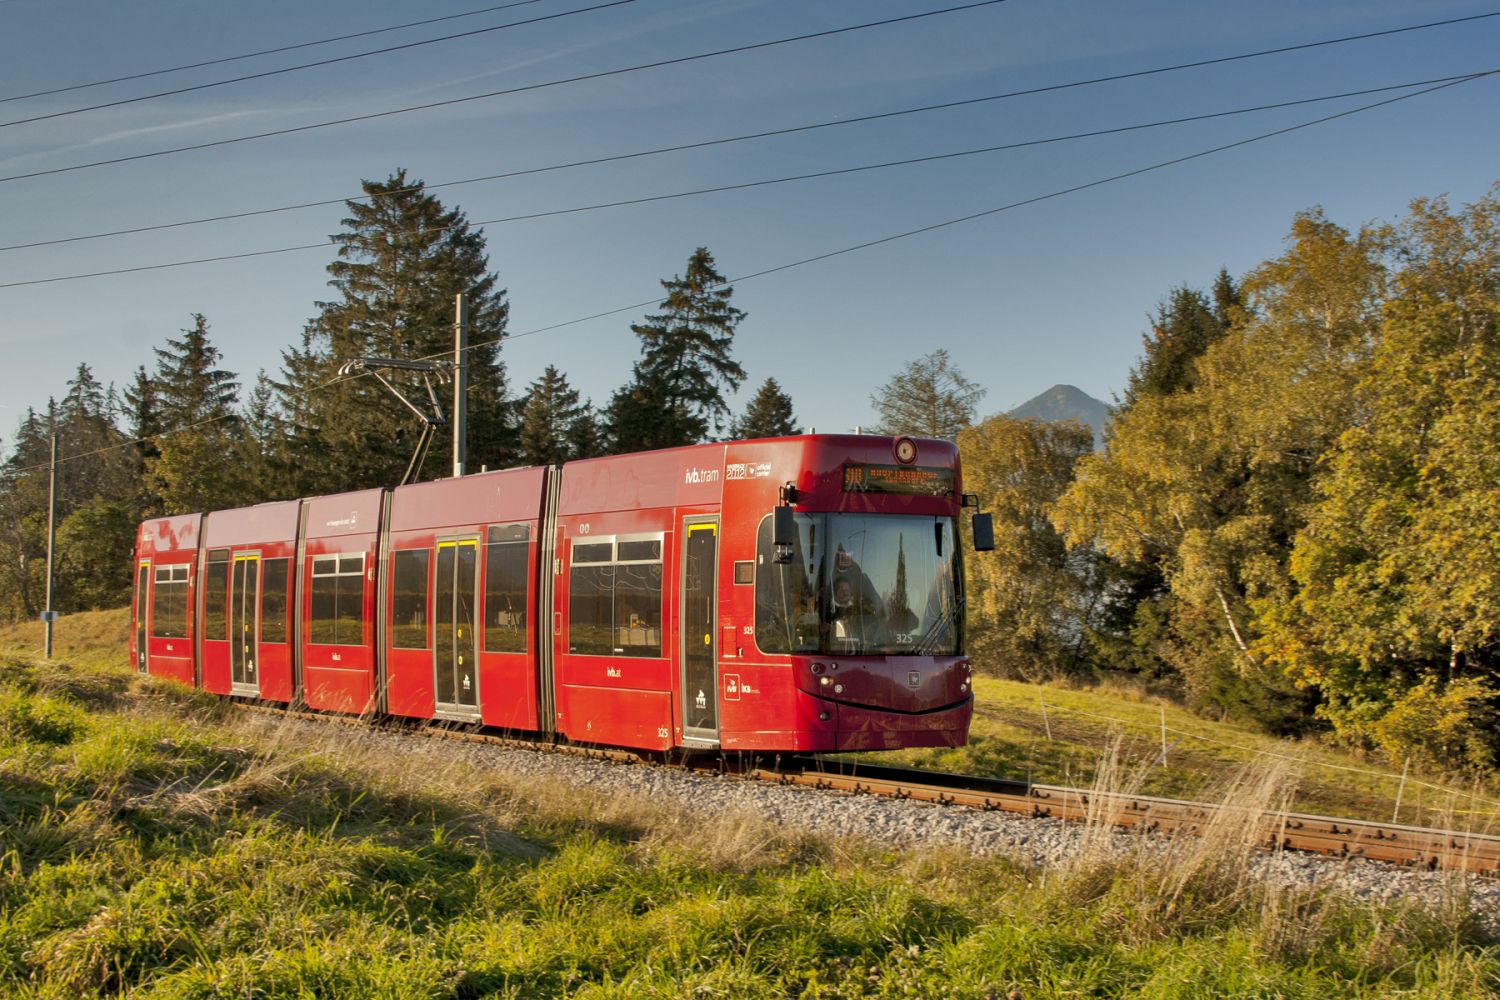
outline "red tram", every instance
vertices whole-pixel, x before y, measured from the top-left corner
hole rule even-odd
[[[963,745],[973,710],[969,668],[963,652],[963,578],[956,526],[963,505],[957,449],[949,442],[868,436],[807,435],[610,457],[146,521],[138,529],[131,651],[136,668],[224,694],[338,712],[459,721],[630,748],[821,751]]]

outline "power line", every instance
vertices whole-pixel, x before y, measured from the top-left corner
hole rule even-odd
[[[210,89],[231,84],[266,78],[455,40],[473,37],[497,31],[555,20],[575,15],[593,12],[636,2],[636,0],[612,0],[598,5],[422,40],[285,67],[133,97],[120,99],[72,109],[31,116],[0,123],[0,128],[55,119],[73,115]]]
[[[977,212],[878,238],[725,280],[722,286],[729,286],[923,234],[932,232],[1135,177],[1394,104],[1495,75],[1499,69],[1466,76],[1412,93],[1393,97],[1199,151]],[[648,300],[485,341],[468,344],[467,351],[483,348],[657,305],[660,295]],[[72,461],[103,454],[150,440],[138,437],[60,461]],[[156,439],[229,417],[217,417],[167,431],[152,437]],[[363,375],[335,378],[310,388],[309,394]],[[41,464],[10,470],[15,475],[48,467]],[[410,360],[430,360],[448,356],[452,352],[445,351]]]
[[[85,83],[69,85],[31,93],[0,97],[0,103],[5,103],[125,82],[178,72],[328,44],[442,22],[486,14],[542,2],[544,0],[520,0],[511,3],[348,34],[223,57]]]
[[[856,31],[914,21],[940,15],[971,10],[996,5],[1007,0],[977,0],[971,3],[915,14],[869,22],[816,32],[668,59],[468,96],[265,132],[116,158],[1,177],[1,183],[147,159],[278,136],[300,133],[332,126],[366,121],[396,115],[528,92],[569,84],[613,77],[641,71],[677,65]]]
[[[1240,108],[1008,143],[737,183],[473,221],[423,231],[423,235],[435,235],[461,225],[471,227],[495,225],[749,189],[941,161],[1229,117],[1431,85],[1461,83],[1500,72],[1496,69],[1485,71]],[[76,274],[0,283],[0,289],[28,286],[253,258],[331,247],[334,241],[326,240],[320,242]],[[388,195],[416,189],[405,188]]]
[[[424,189],[431,190],[608,163],[774,137],[1005,100],[1268,56],[1295,50],[1339,44],[1384,35],[1448,25],[1461,21],[1500,16],[1499,11],[1466,18],[1425,23],[1383,32],[1345,36],[1286,47],[1261,50],[1122,73],[847,118],[567,162],[457,180],[425,184]],[[82,235],[0,246],[0,252],[48,246],[275,214],[366,200],[364,194],[342,197]]]

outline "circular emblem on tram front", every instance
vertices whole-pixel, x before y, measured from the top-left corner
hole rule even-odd
[[[908,437],[899,437],[893,444],[893,455],[900,464],[909,465],[915,462],[917,458],[917,446],[914,440]]]

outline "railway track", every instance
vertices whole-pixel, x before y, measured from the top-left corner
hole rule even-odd
[[[991,810],[1077,822],[1101,818],[1119,827],[1165,834],[1198,834],[1210,826],[1219,805],[1154,796],[1108,793],[1008,779],[964,775],[837,760],[822,757],[781,755],[772,759],[748,756],[679,756],[501,736],[465,727],[379,722],[354,717],[237,703],[244,711],[325,722],[364,725],[429,737],[556,753],[623,764],[668,766],[784,785],[799,785],[842,794],[880,796],[957,807]],[[1259,817],[1263,847],[1312,853],[1331,858],[1362,858],[1425,870],[1456,870],[1487,878],[1500,878],[1500,836],[1382,822],[1294,813],[1266,812]]]

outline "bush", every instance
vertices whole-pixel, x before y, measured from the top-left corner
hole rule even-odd
[[[1451,770],[1488,770],[1496,764],[1496,698],[1500,693],[1483,679],[1465,678],[1442,684],[1430,675],[1398,699],[1387,712],[1370,726],[1371,739],[1395,761],[1409,757],[1416,763]]]

